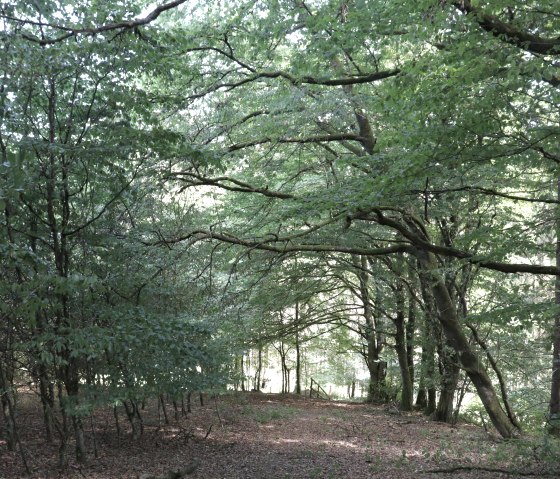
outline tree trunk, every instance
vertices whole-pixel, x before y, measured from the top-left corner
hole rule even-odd
[[[57,384],[58,402],[62,421],[58,430],[60,437],[60,444],[58,450],[58,465],[61,470],[66,470],[68,466],[68,455],[67,453],[69,438],[68,422],[64,395],[63,392],[63,385],[59,380]]]
[[[478,332],[474,326],[466,322],[467,327],[471,330],[474,340],[476,341],[486,354],[488,360],[498,380],[502,397],[502,401],[506,412],[512,423],[521,431],[521,426],[514,413],[509,401],[509,397],[506,386],[506,383],[496,361],[490,351],[486,343],[478,334]]]
[[[415,339],[414,337],[416,325],[416,312],[414,303],[413,299],[409,296],[409,301],[408,318],[405,331],[406,333],[406,348],[408,369],[412,386],[414,385],[414,353]]]
[[[253,388],[255,390],[260,390],[261,381],[262,373],[262,367],[263,363],[262,358],[262,346],[259,346],[258,350],[257,363],[257,367],[255,373]]]
[[[295,308],[295,321],[296,325],[295,336],[296,360],[296,376],[295,393],[301,396],[301,352],[300,348],[299,327],[299,322],[300,318],[299,313],[299,303],[300,302],[296,301]]]
[[[244,353],[240,358],[240,362],[241,382],[241,391],[245,392],[246,391],[245,384],[245,380],[244,361]]]
[[[400,403],[401,410],[406,411],[412,410],[413,396],[413,387],[409,367],[406,339],[404,304],[403,283],[398,279],[396,292],[397,310],[395,320],[396,333],[395,338],[395,347],[397,354],[401,376],[401,399]]]
[[[46,367],[43,365],[39,365],[39,380],[40,398],[42,405],[45,428],[46,440],[48,444],[52,443],[54,436],[54,409],[55,405],[54,386],[53,382],[49,378],[46,371]]]
[[[353,263],[355,267],[360,286],[359,291],[360,301],[362,304],[364,321],[363,334],[366,344],[364,355],[365,360],[370,376],[369,381],[367,399],[368,402],[380,402],[386,400],[386,389],[385,385],[386,369],[386,362],[380,360],[380,355],[384,346],[383,341],[383,337],[378,333],[373,312],[369,289],[368,259],[364,256],[353,256]]]
[[[131,399],[123,401],[123,404],[125,408],[126,414],[132,429],[132,439],[136,441],[140,438],[143,429],[141,417],[138,410],[138,405],[136,401]]]
[[[489,417],[499,433],[505,438],[510,438],[516,436],[518,431],[502,408],[498,397],[490,379],[476,352],[471,349],[466,336],[462,330],[454,303],[451,299],[447,288],[437,269],[438,265],[434,253],[418,250],[418,257],[422,266],[430,276],[432,291],[439,313],[439,319],[448,343],[455,351],[462,366],[474,385]]]
[[[424,414],[429,415],[433,414],[436,409],[435,367],[436,334],[435,336],[436,325],[438,324],[436,308],[430,286],[430,282],[419,263],[419,270],[420,288],[425,309],[424,324],[422,344],[422,358],[421,373],[427,393],[427,402],[424,409]]]
[[[386,388],[385,384],[386,370],[387,362],[372,358],[371,360],[368,360],[369,381],[368,388],[367,401],[371,403],[386,401]]]
[[[555,304],[558,310],[555,315],[553,334],[553,348],[552,367],[551,390],[549,409],[549,432],[554,435],[560,437],[560,276],[556,276],[554,284],[555,286]],[[557,268],[560,268],[560,207],[556,206],[556,254],[555,263]],[[557,198],[560,199],[560,176],[557,180]]]
[[[76,460],[80,463],[85,463],[87,458],[86,453],[83,425],[78,409],[79,403],[79,376],[78,369],[75,358],[71,357],[68,350],[64,350],[64,354],[67,364],[64,368],[64,380],[67,396],[65,404],[70,409],[65,411],[67,416],[71,417],[75,440],[75,450]]]
[[[75,441],[75,449],[76,459],[78,463],[85,463],[87,459],[85,444],[83,422],[81,418],[75,412],[72,416],[72,422],[74,431]]]
[[[452,422],[454,406],[453,402],[460,372],[455,351],[443,344],[438,347],[438,354],[440,358],[441,368],[441,385],[440,396],[435,410],[433,416],[434,420],[448,423]]]
[[[17,435],[15,419],[15,404],[12,381],[8,377],[9,375],[6,371],[6,367],[3,360],[0,357],[0,393],[3,417],[5,426],[7,447],[8,451],[16,451]]]
[[[401,402],[400,406],[402,411],[412,411],[412,404],[414,391],[409,368],[409,353],[406,340],[405,307],[404,286],[400,277],[397,277],[397,282],[395,290],[396,303],[397,309],[394,321],[396,330],[395,339],[395,349],[397,353],[401,375]],[[400,254],[397,260],[400,265],[404,261]]]
[[[170,424],[168,414],[167,412],[165,399],[164,394],[160,394],[159,396],[159,400],[162,411],[163,413],[165,426]]]

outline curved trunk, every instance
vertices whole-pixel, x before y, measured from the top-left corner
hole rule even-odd
[[[448,343],[456,352],[461,365],[474,385],[489,417],[499,433],[505,438],[510,438],[518,435],[518,430],[503,410],[491,380],[477,354],[471,347],[461,327],[455,306],[450,297],[449,292],[443,280],[437,271],[437,262],[433,254],[419,249],[417,253],[421,266],[429,275],[432,291],[439,313],[439,319]]]

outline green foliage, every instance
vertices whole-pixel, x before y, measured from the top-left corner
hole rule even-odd
[[[488,265],[547,264],[554,260],[558,230],[557,205],[559,93],[557,52],[533,54],[528,43],[515,42],[515,30],[555,39],[560,29],[553,2],[471,2],[515,29],[507,35],[489,32],[476,14],[465,15],[459,2],[333,1],[292,2],[274,1],[201,2],[162,14],[157,21],[134,28],[95,28],[138,19],[147,2],[45,0],[3,2],[0,58],[3,74],[0,96],[0,309],[3,364],[21,364],[33,380],[65,385],[67,412],[82,416],[98,405],[167,394],[176,397],[184,390],[224,388],[235,379],[234,358],[252,348],[281,343],[284,348],[301,347],[304,362],[320,382],[350,385],[356,378],[357,354],[367,361],[376,345],[378,359],[388,363],[387,390],[390,397],[399,396],[401,375],[395,353],[399,287],[407,286],[406,305],[417,309],[418,322],[408,339],[411,359],[418,362],[421,330],[440,347],[431,357],[441,361],[448,351],[439,328],[428,331],[431,298],[421,290],[416,256],[428,250],[438,253],[437,270],[466,322],[484,336],[486,347],[472,345],[483,361],[491,355],[504,370],[512,402],[526,429],[540,429],[547,400],[552,323],[558,314],[552,281],[540,276],[505,275]],[[354,256],[367,259],[365,292]],[[433,371],[424,384],[439,387],[440,375]],[[400,248],[399,257],[383,253],[387,247]],[[385,78],[365,81],[366,77],[383,73]]]

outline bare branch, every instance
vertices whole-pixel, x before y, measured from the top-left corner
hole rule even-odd
[[[204,177],[201,175],[187,171],[182,171],[180,172],[175,172],[170,174],[170,176],[175,177],[179,180],[188,183],[188,185],[184,187],[193,186],[202,186],[200,185],[215,186],[230,191],[252,193],[257,193],[271,198],[288,199],[296,198],[293,195],[254,186],[236,179],[227,176],[212,178]],[[226,183],[231,183],[236,186],[232,186]]]

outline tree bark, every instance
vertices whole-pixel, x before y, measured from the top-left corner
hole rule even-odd
[[[6,370],[6,367],[2,358],[0,358],[0,394],[2,407],[2,411],[5,425],[6,435],[6,442],[8,451],[16,451],[17,435],[15,419],[15,402],[12,387],[12,382],[8,377],[9,375]]]
[[[127,417],[131,425],[132,431],[132,439],[136,441],[140,438],[143,429],[141,417],[138,410],[138,405],[136,401],[131,399],[123,401]]]
[[[550,433],[560,437],[560,276],[556,276],[554,281],[555,291],[555,303],[557,310],[555,316],[553,331],[553,343],[552,366],[551,389],[549,409],[548,428]],[[560,207],[556,207],[556,255],[555,259],[556,267],[560,269]],[[557,197],[560,201],[560,176],[557,180]]]
[[[41,364],[39,367],[39,382],[40,398],[42,404],[46,438],[47,443],[51,444],[53,440],[55,431],[54,422],[54,412],[55,404],[54,385],[48,376],[46,366]]]
[[[405,313],[404,310],[405,305],[402,281],[397,278],[397,287],[396,292],[397,308],[395,320],[396,333],[395,338],[395,347],[397,354],[401,376],[401,397],[400,406],[401,410],[406,411],[412,410],[413,398],[413,387],[409,367],[409,361],[406,340]]]
[[[296,301],[295,308],[295,322],[296,326],[295,333],[296,364],[296,381],[295,390],[296,394],[301,395],[302,388],[301,387],[301,355],[300,340],[299,336],[300,332],[299,327],[300,314],[299,305],[299,301]]]
[[[386,399],[385,377],[386,375],[386,363],[379,358],[384,345],[382,336],[378,333],[372,308],[369,287],[369,278],[367,258],[364,255],[359,258],[353,255],[353,263],[356,269],[356,275],[359,281],[359,289],[360,301],[362,305],[365,324],[363,330],[363,334],[366,344],[364,355],[370,378],[369,379],[367,402],[380,402]]]
[[[452,422],[454,406],[453,402],[458,383],[460,370],[459,367],[456,352],[445,344],[447,341],[441,341],[438,347],[438,354],[440,359],[441,369],[441,382],[440,395],[433,416],[434,420],[448,423]]]
[[[502,437],[509,438],[516,436],[518,431],[502,408],[498,397],[491,381],[477,354],[470,346],[466,336],[462,331],[455,305],[452,300],[443,279],[437,270],[437,262],[433,253],[422,250],[416,250],[422,267],[429,275],[433,294],[439,313],[439,319],[448,343],[456,352],[461,365],[473,383],[484,406],[492,422]]]
[[[424,409],[424,414],[429,415],[433,414],[436,409],[435,367],[436,335],[436,325],[438,324],[436,307],[430,285],[429,279],[419,263],[419,272],[420,288],[425,309],[422,349],[422,364],[421,368],[425,386],[427,390],[427,402]]]

